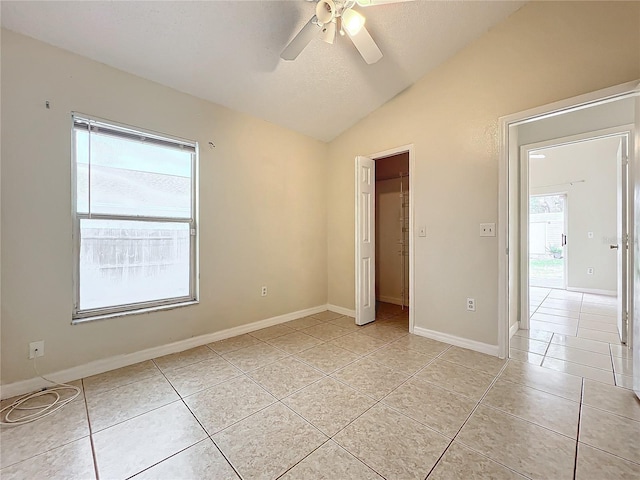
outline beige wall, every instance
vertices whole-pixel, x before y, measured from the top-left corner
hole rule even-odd
[[[640,77],[640,2],[541,2],[528,5],[328,145],[4,30],[2,34],[2,98],[1,252],[2,384],[32,377],[26,346],[31,340],[46,340],[46,356],[40,368],[46,373],[219,330],[325,303],[354,308],[354,157],[411,143],[415,144],[415,226],[427,226],[428,237],[416,239],[416,325],[490,344],[497,344],[497,239],[478,237],[478,223],[497,220],[498,117]],[[217,149],[201,148],[200,169],[200,304],[187,308],[71,326],[70,110],[200,141],[203,146],[214,140]],[[465,312],[465,297],[476,297],[477,313]],[[258,287],[269,286],[269,296],[261,299]]]
[[[33,377],[32,363],[27,359],[28,341],[45,340],[45,355],[40,367],[45,374],[110,356],[132,352],[326,303],[326,144],[263,121],[227,109],[13,33],[2,30],[2,273],[2,384]],[[200,304],[175,310],[119,318],[71,326],[72,298],[72,263],[70,173],[71,159],[70,114],[72,110],[200,142]],[[260,296],[260,285],[267,285],[270,293],[265,299]],[[207,147],[208,140],[216,144],[215,150]],[[52,109],[44,109],[48,99]]]
[[[615,137],[587,141],[541,150],[547,158],[530,160],[529,173],[529,194],[534,195],[567,194],[567,212],[568,238],[566,259],[567,265],[567,287],[575,289],[599,290],[613,292],[617,290],[617,252],[608,247],[617,237],[617,155],[620,144],[620,138]],[[588,266],[595,270],[592,275],[586,273]],[[593,237],[588,239],[588,232],[592,232]]]
[[[640,2],[534,2],[527,5],[398,96],[361,121],[330,144],[328,182],[328,291],[330,303],[349,308],[354,308],[354,157],[358,154],[369,154],[411,143],[415,144],[415,170],[410,173],[414,176],[415,226],[427,226],[427,238],[415,238],[415,325],[421,327],[493,345],[497,344],[498,255],[496,238],[479,238],[479,223],[498,221],[498,160],[499,146],[498,117],[640,78]],[[465,297],[476,297],[477,311],[473,313],[465,311]]]

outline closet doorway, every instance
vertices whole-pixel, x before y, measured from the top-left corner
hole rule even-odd
[[[401,311],[408,309],[409,303],[409,158],[408,151],[385,158],[375,159],[375,175],[376,179],[375,194],[375,254],[376,258],[375,267],[375,294],[378,312],[388,310],[392,311],[397,310]]]
[[[404,324],[404,328],[412,332],[414,323],[413,268],[413,200],[414,192],[411,175],[414,163],[412,144],[372,155],[356,157],[356,196],[355,200],[356,218],[356,324],[363,325],[378,320],[386,321],[392,318]]]

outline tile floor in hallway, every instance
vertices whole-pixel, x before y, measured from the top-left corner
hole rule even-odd
[[[630,350],[621,344],[617,328],[616,297],[537,287],[530,287],[530,329],[519,331],[511,339],[510,357],[551,369],[626,388],[632,388],[632,360]]]
[[[0,476],[3,480],[31,478],[89,479],[98,474],[100,479],[239,479],[471,479],[637,479],[640,474],[640,404],[630,390],[512,359],[506,361],[407,333],[408,315],[389,305],[382,305],[375,323],[360,328],[350,318],[327,312],[76,381],[84,393],[62,410],[38,422],[16,427],[3,427],[0,433]]]

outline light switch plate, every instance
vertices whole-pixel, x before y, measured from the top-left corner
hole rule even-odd
[[[593,232],[588,232],[588,238],[591,239],[595,236],[594,235]]]
[[[495,237],[496,235],[496,224],[494,223],[481,223],[480,226],[480,236],[483,237]]]
[[[426,237],[426,227],[420,227],[418,232],[418,236],[421,237]]]

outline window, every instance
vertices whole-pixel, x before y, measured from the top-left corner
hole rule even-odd
[[[73,321],[157,307],[180,304],[196,300],[196,231],[195,216],[196,194],[196,143],[118,125],[85,116],[73,114],[73,215],[75,272]]]

